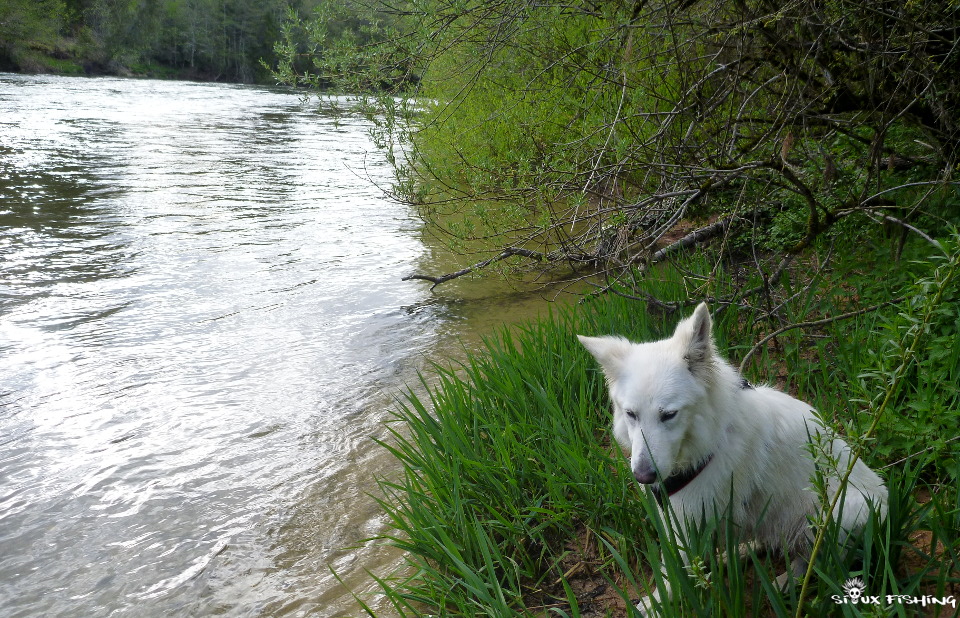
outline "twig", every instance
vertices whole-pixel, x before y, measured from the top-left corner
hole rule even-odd
[[[697,229],[674,242],[653,253],[646,262],[646,267],[663,261],[672,254],[678,251],[689,248],[697,243],[705,241],[725,232],[733,221],[736,215],[730,215],[714,223]],[[620,296],[631,299],[645,301],[671,311],[677,309],[645,292],[641,291],[647,298],[641,298],[615,289],[616,279],[592,294],[597,295],[611,291]]]
[[[945,445],[960,439],[960,434],[944,441],[942,445],[933,445],[916,452],[910,454],[896,461],[879,468],[879,470],[884,470],[902,463],[918,455],[920,455],[940,446]]]
[[[698,243],[712,238],[722,233],[724,233],[734,219],[734,215],[731,215],[711,224],[693,231],[671,244],[653,253],[650,259],[650,263],[657,263],[664,260],[667,256],[679,250],[688,248]]]
[[[431,291],[440,284],[465,275],[512,256],[517,255],[537,260],[541,260],[545,257],[541,253],[526,249],[514,247],[510,247],[505,249],[498,255],[474,264],[458,271],[435,277],[430,275],[414,274],[403,277],[403,281],[418,279],[432,282]]]
[[[570,607],[570,603],[567,601],[565,602],[561,602],[528,607],[526,609],[529,611],[538,610],[542,610],[558,608],[565,608]]]
[[[945,253],[945,252],[940,242],[934,239],[918,228],[892,216],[881,213],[879,216],[884,220],[901,226],[910,231],[915,233],[932,245],[940,251]],[[870,212],[864,212],[865,215],[875,221],[877,220]]]
[[[564,579],[568,579],[586,567],[586,563],[582,561],[578,561],[574,566],[569,569],[559,578],[554,582],[554,585],[559,585]]]
[[[769,341],[778,336],[793,329],[815,327],[850,318],[866,313],[877,310],[884,307],[904,301],[907,297],[900,297],[870,307],[819,320],[795,323],[781,328],[769,334],[763,338],[752,347],[744,357],[739,367],[739,371],[742,373],[753,355]]]

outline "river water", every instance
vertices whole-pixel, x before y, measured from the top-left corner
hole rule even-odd
[[[410,210],[382,196],[393,175],[360,119],[326,114],[293,93],[243,86],[135,80],[0,75],[0,616],[359,615],[356,603],[331,570],[376,607],[366,568],[385,574],[399,557],[385,548],[350,548],[385,525],[372,497],[375,475],[389,474],[394,464],[374,442],[405,384],[415,382],[418,370],[498,323],[533,313],[540,299],[498,291],[466,302],[455,293],[432,293],[424,282],[402,282],[401,276],[417,270],[439,270]]]

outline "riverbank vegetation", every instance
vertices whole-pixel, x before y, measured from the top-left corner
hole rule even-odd
[[[384,588],[399,613],[452,615],[621,615],[657,578],[660,546],[670,579],[680,591],[666,608],[668,615],[871,615],[872,608],[833,603],[847,577],[864,577],[869,594],[943,598],[958,594],[958,422],[960,373],[956,230],[960,216],[957,175],[960,140],[960,4],[948,1],[647,1],[550,3],[425,1],[337,4],[363,16],[357,28],[345,28],[342,9],[288,25],[275,76],[288,83],[361,92],[376,137],[397,167],[394,195],[417,209],[428,232],[465,256],[464,269],[410,274],[435,285],[484,272],[535,272],[585,281],[593,290],[580,307],[490,340],[487,350],[455,369],[438,368],[438,383],[402,408],[392,449],[405,468],[400,479],[384,483],[393,541],[408,550],[412,569],[405,578],[384,580]],[[773,588],[776,557],[752,554],[745,562],[717,559],[708,542],[732,543],[730,531],[708,530],[698,540],[671,537],[611,446],[601,380],[572,335],[615,333],[646,339],[660,336],[701,299],[712,303],[725,348],[751,380],[774,382],[811,403],[885,476],[891,491],[891,517],[868,527],[858,549],[846,556],[829,541],[829,526],[819,526],[818,558],[801,584],[781,594]],[[674,550],[684,543],[701,559],[684,571]],[[915,615],[914,605],[886,603],[893,615]],[[296,46],[293,32],[313,33],[311,49]]]
[[[263,64],[276,62],[273,47],[280,37],[281,29],[291,14],[310,14],[321,2],[313,0],[5,0],[0,5],[0,70],[36,73],[135,75],[155,77],[238,82],[271,81],[270,74]]]
[[[404,467],[398,478],[383,481],[383,506],[392,523],[387,539],[407,551],[408,568],[381,580],[385,593],[399,615],[628,616],[636,599],[660,582],[660,552],[675,593],[663,608],[667,616],[768,616],[955,615],[955,606],[931,605],[918,613],[917,606],[886,597],[941,599],[960,598],[960,503],[957,490],[960,473],[960,361],[960,244],[946,240],[940,253],[921,245],[904,249],[912,261],[888,277],[876,277],[875,263],[885,258],[886,248],[874,248],[818,272],[819,285],[800,288],[781,307],[788,315],[802,316],[813,310],[837,316],[847,313],[853,293],[863,303],[878,303],[895,295],[903,299],[875,311],[785,332],[757,350],[753,349],[760,311],[728,310],[717,313],[718,346],[734,361],[754,357],[745,374],[752,380],[772,382],[816,406],[826,423],[844,434],[869,465],[880,471],[890,490],[889,518],[871,522],[853,550],[843,554],[829,525],[817,527],[824,539],[809,582],[780,592],[773,581],[785,566],[777,555],[751,553],[738,561],[736,531],[708,528],[695,538],[678,538],[658,517],[654,499],[637,485],[610,435],[610,415],[602,376],[573,335],[619,333],[641,341],[670,335],[676,317],[647,311],[642,304],[611,293],[554,313],[550,318],[503,331],[487,341],[485,350],[453,368],[438,367],[436,375],[425,379],[425,395],[410,395],[399,411],[390,448]],[[687,298],[688,276],[710,258],[702,254],[655,271],[656,291],[672,303]],[[836,604],[848,579],[862,577],[868,594],[885,599],[881,607]],[[682,567],[677,549],[683,545],[694,557],[691,568]],[[724,292],[737,288],[734,278],[723,278]],[[734,558],[718,556],[717,545]]]
[[[278,47],[278,77],[290,83],[332,85],[349,92],[366,91],[379,140],[397,157],[396,196],[415,205],[430,231],[462,253],[479,253],[478,269],[501,263],[542,270],[603,272],[612,288],[633,287],[637,272],[675,252],[712,239],[725,245],[724,257],[748,253],[756,256],[756,270],[775,286],[788,263],[813,251],[816,238],[857,228],[883,226],[893,233],[935,237],[958,206],[955,179],[960,131],[954,112],[960,102],[960,4],[940,1],[886,2],[839,1],[822,3],[631,1],[602,3],[436,2],[340,3],[300,27],[316,35],[310,51],[292,44]],[[362,14],[362,27],[342,29],[347,15]]]

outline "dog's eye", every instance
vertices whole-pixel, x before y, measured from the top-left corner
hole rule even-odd
[[[666,410],[660,409],[660,418],[661,422],[667,421],[673,418],[677,415],[678,411],[676,410]]]
[[[631,419],[633,420],[637,420],[638,416],[636,412],[632,410],[625,410],[626,415]]]

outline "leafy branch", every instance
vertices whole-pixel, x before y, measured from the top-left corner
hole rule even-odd
[[[892,350],[886,358],[892,362],[892,368],[878,367],[876,371],[868,375],[886,386],[874,401],[871,413],[872,423],[859,438],[861,443],[866,442],[873,437],[885,414],[897,395],[910,368],[915,363],[923,341],[928,334],[935,317],[940,310],[945,291],[949,288],[960,266],[960,236],[955,235],[950,245],[939,258],[943,263],[935,269],[931,276],[917,283],[920,292],[913,302],[920,306],[920,318],[901,312],[904,324],[900,329],[900,339],[891,342]],[[844,495],[859,455],[854,450],[841,476],[837,490],[822,511],[824,519],[817,528],[807,568],[804,574],[797,603],[796,618],[803,616],[803,601],[807,597],[815,568],[815,561],[823,546],[834,510]]]

